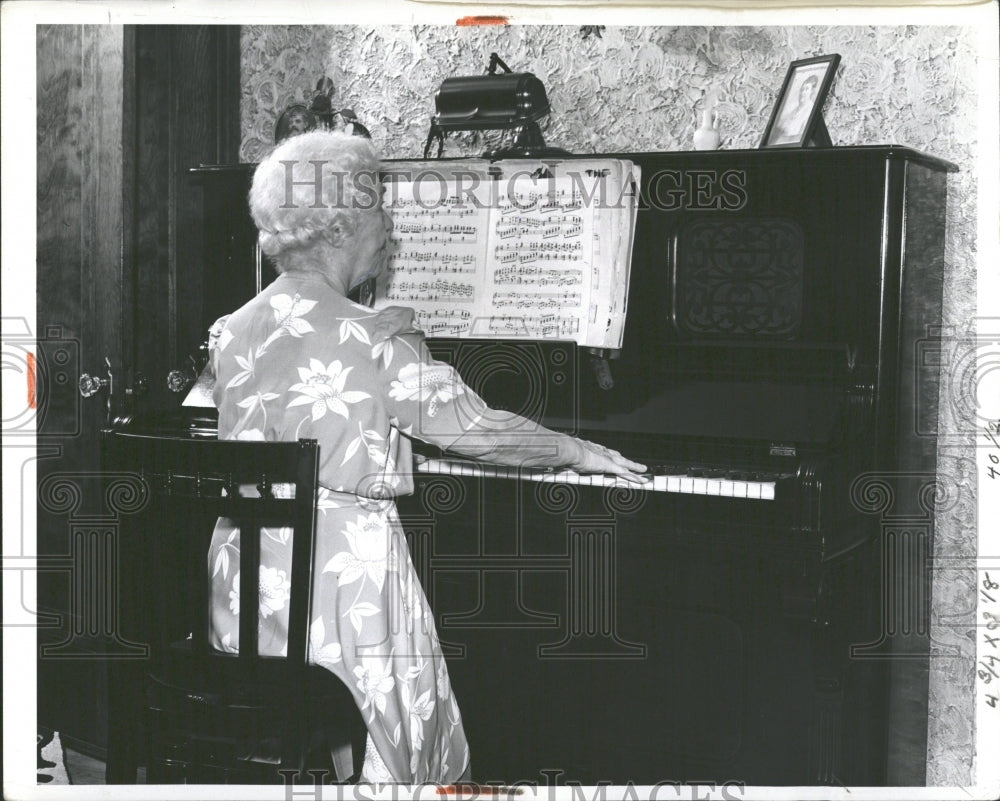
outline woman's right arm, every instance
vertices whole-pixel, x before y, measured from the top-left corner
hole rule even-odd
[[[646,467],[600,445],[551,430],[523,416],[489,407],[462,379],[453,366],[434,360],[421,333],[409,332],[387,338],[379,353],[384,397],[390,414],[402,431],[446,450],[491,463],[518,467],[569,468],[581,472],[614,474],[639,483]]]

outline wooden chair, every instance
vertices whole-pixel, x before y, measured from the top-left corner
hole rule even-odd
[[[354,772],[360,774],[366,731],[353,697],[341,681],[324,669],[307,663],[318,452],[316,441],[272,443],[165,438],[108,430],[101,435],[108,494],[127,495],[120,507],[119,570],[122,588],[118,631],[128,640],[148,645],[148,659],[114,661],[109,664],[109,740],[106,779],[110,783],[135,783],[139,763],[147,764],[147,783],[281,783],[297,771],[296,782],[335,781],[329,746],[349,738],[354,747]],[[261,526],[294,527],[287,658],[258,656],[258,592]],[[239,619],[239,654],[224,653],[209,646],[209,543],[218,517],[232,518],[241,531]],[[256,487],[258,497],[242,497],[240,488]]]

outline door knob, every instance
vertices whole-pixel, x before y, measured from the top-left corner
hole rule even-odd
[[[182,392],[187,386],[193,382],[193,378],[187,373],[176,368],[168,373],[166,381],[168,389],[172,392],[177,393]]]
[[[109,396],[113,390],[113,377],[111,371],[110,361],[106,356],[105,360],[107,377],[103,378],[85,373],[81,374],[78,380],[78,388],[81,396],[88,398],[98,393],[102,388],[107,387]]]
[[[99,392],[101,388],[110,384],[110,380],[92,376],[87,373],[83,373],[79,378],[78,386],[81,396],[88,398]]]

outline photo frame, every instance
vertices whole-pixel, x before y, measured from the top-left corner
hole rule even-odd
[[[285,109],[279,117],[275,126],[274,140],[276,144],[291,136],[314,130],[320,125],[315,113],[303,104],[292,104]]]
[[[274,140],[277,145],[291,136],[315,130],[342,130],[349,134],[372,139],[369,130],[360,122],[352,109],[343,109],[336,111],[318,108],[315,100],[311,107],[296,103],[287,107],[278,118],[275,127]]]
[[[831,141],[822,117],[823,106],[840,62],[840,54],[830,54],[791,62],[760,143],[759,148],[800,148],[808,145],[831,146]]]

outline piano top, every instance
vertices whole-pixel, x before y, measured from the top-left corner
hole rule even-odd
[[[949,172],[956,172],[960,169],[956,164],[912,148],[895,144],[874,144],[857,146],[841,146],[826,148],[806,148],[742,149],[703,151],[624,152],[620,153],[579,153],[559,158],[627,158],[638,161],[646,161],[672,157],[695,157],[710,164],[713,159],[750,156],[757,158],[815,158],[826,159],[841,156],[869,155],[886,159],[911,161],[933,169]],[[236,164],[203,164],[189,168],[188,172],[194,175],[235,174],[250,174],[256,169],[257,163],[240,163]],[[385,161],[424,161],[418,158],[393,158]],[[462,159],[449,158],[448,162]],[[479,156],[468,158],[482,160]]]

